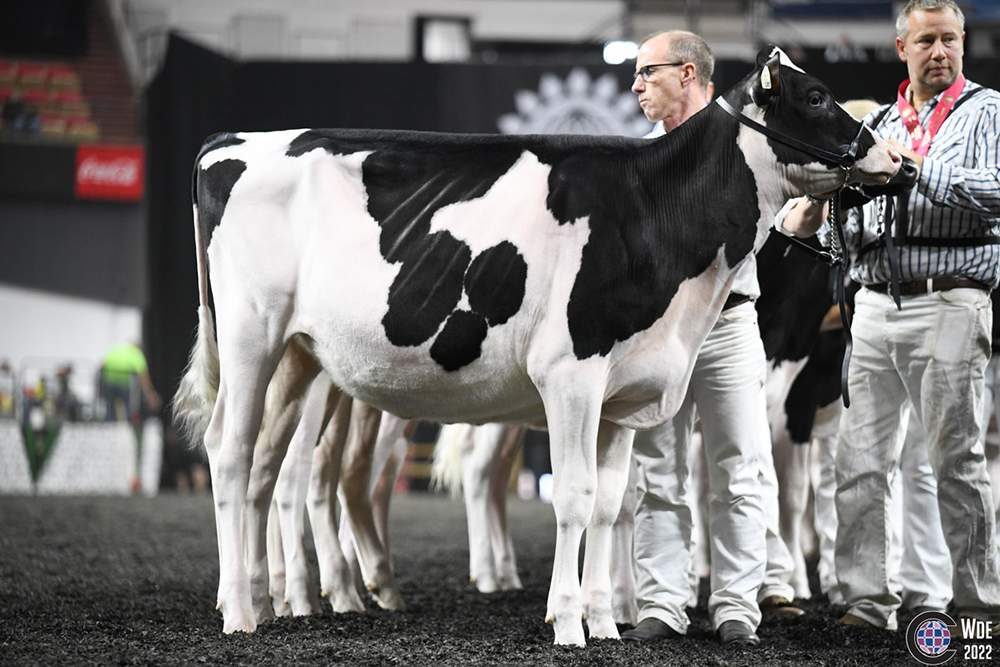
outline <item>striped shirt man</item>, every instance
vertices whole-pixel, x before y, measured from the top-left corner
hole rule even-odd
[[[893,227],[901,281],[921,280],[945,275],[968,277],[995,288],[1000,280],[1000,93],[991,89],[982,89],[963,102],[964,97],[982,86],[967,82],[956,104],[937,133],[924,160],[917,185],[910,191],[907,206],[909,214],[908,230],[903,231],[897,221]],[[865,285],[890,283],[889,255],[883,243],[878,243],[878,205],[874,202],[865,206],[862,213],[852,209],[845,226],[852,255],[858,256],[850,273],[854,280]],[[894,103],[875,129],[881,137],[909,146],[911,138]],[[943,93],[939,93],[925,104],[918,115],[922,125],[926,126]],[[865,118],[869,126],[886,107],[882,107]],[[948,239],[937,246],[927,239]],[[857,237],[863,216],[863,232],[860,242]],[[965,246],[961,239],[969,239]]]

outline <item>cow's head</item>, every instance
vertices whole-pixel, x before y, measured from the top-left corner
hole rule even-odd
[[[846,182],[867,185],[885,184],[899,170],[901,156],[868,128],[864,127],[841,107],[825,84],[796,67],[778,47],[768,47],[758,55],[758,65],[752,73],[726,93],[722,105],[738,112],[746,127],[742,129],[741,144],[746,140],[751,151],[769,152],[777,161],[777,167],[791,188],[783,194],[789,197],[837,189]],[[754,122],[767,128],[754,127]]]

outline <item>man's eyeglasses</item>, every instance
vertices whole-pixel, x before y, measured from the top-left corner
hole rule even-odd
[[[686,62],[674,62],[670,63],[651,64],[641,67],[634,73],[633,78],[634,79],[641,77],[644,82],[649,80],[650,76],[654,73],[655,68],[666,67],[675,67],[684,65]]]

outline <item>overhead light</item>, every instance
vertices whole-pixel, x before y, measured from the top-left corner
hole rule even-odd
[[[604,47],[603,52],[604,61],[608,64],[613,65],[618,65],[622,64],[626,61],[637,57],[638,49],[638,45],[634,42],[617,40],[607,42]]]

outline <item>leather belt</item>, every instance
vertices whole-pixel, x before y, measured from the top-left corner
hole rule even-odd
[[[925,280],[900,282],[899,287],[899,295],[904,296],[909,296],[925,294],[940,291],[945,291],[958,288],[970,288],[990,291],[989,287],[983,283],[969,278],[958,276],[944,276]],[[864,286],[869,290],[884,294],[889,292],[889,284],[879,283]]]
[[[724,311],[750,301],[750,297],[742,294],[731,292],[724,304],[722,311]]]

